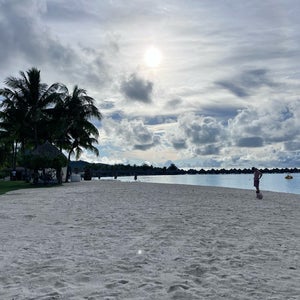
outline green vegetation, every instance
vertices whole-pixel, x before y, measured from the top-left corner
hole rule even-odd
[[[62,154],[63,149],[67,154],[67,164],[73,154],[78,159],[83,151],[83,149],[87,149],[99,155],[98,149],[93,145],[97,143],[99,134],[97,128],[91,123],[90,119],[101,120],[102,116],[95,105],[95,100],[86,94],[87,92],[77,86],[70,92],[64,84],[60,83],[55,83],[49,86],[41,82],[40,71],[33,67],[25,73],[21,71],[19,77],[8,77],[5,82],[7,87],[0,89],[0,100],[2,100],[0,106],[0,169],[8,169],[12,170],[19,166],[28,168],[34,167],[36,174],[37,168],[41,169],[55,166],[58,175],[61,167],[66,165],[66,161],[60,158],[54,161],[52,156],[49,166],[49,158],[45,159],[45,155],[31,159],[29,158],[38,146],[43,145],[47,142],[51,145],[57,147]]]
[[[58,184],[44,185],[43,184],[39,185],[33,185],[32,183],[28,183],[24,181],[0,181],[0,195],[2,195],[10,191],[18,190],[20,189],[35,188],[52,187],[59,186]]]
[[[0,195],[1,195],[13,190],[23,189],[32,187],[32,185],[23,181],[0,181]]]

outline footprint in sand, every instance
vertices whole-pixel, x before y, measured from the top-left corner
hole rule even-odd
[[[189,288],[188,286],[181,284],[178,284],[170,286],[169,290],[168,288],[168,293],[174,292],[180,290],[188,290]]]

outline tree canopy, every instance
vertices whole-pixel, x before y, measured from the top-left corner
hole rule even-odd
[[[85,148],[99,155],[99,151],[95,146],[98,142],[99,133],[97,127],[90,121],[93,119],[101,120],[103,117],[95,105],[95,100],[87,94],[86,90],[80,88],[76,85],[70,93],[68,89],[63,83],[56,83],[49,85],[41,81],[40,71],[35,68],[31,68],[26,73],[21,71],[19,77],[8,77],[4,82],[6,86],[0,90],[0,95],[3,99],[0,105],[0,162],[2,166],[6,164],[15,169],[18,157],[29,153],[47,141],[58,148],[61,152],[66,151],[69,163],[72,154],[78,159]],[[9,150],[9,155],[4,155],[4,151]]]

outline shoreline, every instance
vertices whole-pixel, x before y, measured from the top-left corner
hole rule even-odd
[[[253,183],[253,175],[249,174],[240,175],[231,174],[227,175],[180,175],[164,176],[166,175],[158,176],[141,176],[137,178],[143,182],[150,182],[179,184],[183,184],[204,186],[208,186],[215,187],[213,186],[236,188],[240,188],[250,190],[254,190]],[[289,193],[300,195],[300,190],[298,184],[300,177],[295,175],[293,180],[289,181],[281,177],[281,174],[264,174],[262,179],[260,185],[261,190],[278,192]],[[133,181],[133,177],[119,177],[118,179],[125,182],[128,181]]]
[[[82,180],[78,182],[74,182],[62,183],[62,185],[51,186],[51,184],[48,186],[41,186],[40,189],[48,189],[48,188],[52,190],[58,188],[56,189],[66,188],[77,185],[83,185],[87,184],[94,185],[101,185],[102,183],[121,184],[132,184],[141,185],[145,184],[150,185],[165,186],[177,188],[183,187],[192,189],[193,190],[201,189],[205,191],[214,190],[220,190],[224,189],[224,192],[229,190],[240,192],[244,191],[245,195],[249,196],[249,194],[253,194],[254,198],[255,198],[256,193],[255,189],[247,188],[241,188],[220,186],[200,185],[192,184],[160,182],[141,181],[139,180],[136,181],[132,180],[108,179],[101,178],[100,180],[96,179],[88,180]],[[280,194],[297,198],[300,200],[300,194],[286,192],[276,191],[261,189],[261,193],[270,195],[273,194]],[[20,194],[22,191],[31,190],[36,190],[36,187],[28,187],[25,189],[12,190],[2,195],[11,194],[9,193],[21,195]]]
[[[127,180],[108,178],[109,179],[103,178],[99,179],[92,179],[91,182],[96,182],[107,181],[111,182],[130,183],[152,184],[165,185],[169,185],[174,186],[172,185],[178,186],[199,187],[199,188],[222,189],[243,190],[249,192],[253,192],[254,195],[255,193],[255,188],[244,188],[230,187],[222,186],[202,185],[197,184],[179,183],[159,182],[143,181],[138,179],[137,181],[133,180]],[[300,200],[300,194],[282,191],[278,191],[268,190],[263,188],[260,190],[262,194],[269,193],[284,194],[298,196]],[[82,183],[85,180],[81,180]],[[130,178],[132,177],[131,175]]]

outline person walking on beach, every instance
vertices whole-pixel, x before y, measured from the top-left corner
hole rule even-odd
[[[259,186],[259,182],[263,174],[262,175],[262,171],[261,173],[257,168],[253,167],[252,170],[254,173],[254,186],[256,189],[256,193],[258,194],[260,193]]]

